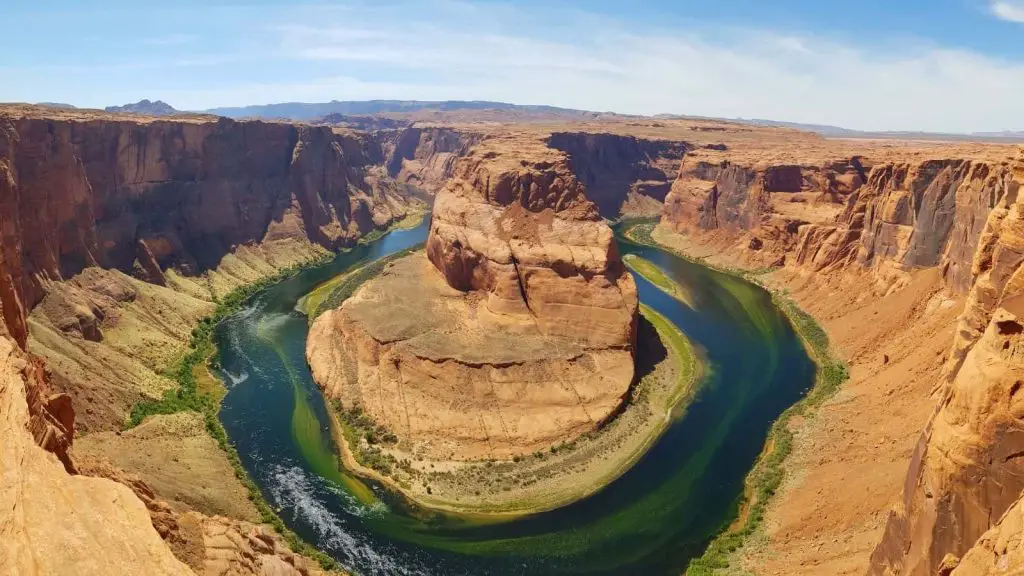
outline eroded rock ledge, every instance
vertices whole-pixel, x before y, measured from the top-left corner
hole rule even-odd
[[[404,450],[443,460],[503,458],[524,454],[572,439],[602,423],[620,407],[632,381],[638,303],[635,284],[623,266],[612,233],[569,168],[565,156],[538,140],[489,138],[458,163],[452,180],[438,195],[426,251],[400,260],[335,310],[320,317],[311,329],[307,352],[314,378],[330,397],[350,406],[358,404],[400,438]]]

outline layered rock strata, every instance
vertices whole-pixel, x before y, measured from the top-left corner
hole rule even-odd
[[[359,405],[398,436],[404,449],[439,459],[503,458],[528,453],[572,438],[599,425],[618,410],[632,382],[637,306],[636,287],[621,262],[611,230],[600,220],[596,206],[587,198],[585,187],[573,176],[564,156],[533,141],[504,142],[488,140],[458,163],[454,178],[437,196],[426,252],[403,259],[361,289],[340,308],[322,315],[311,328],[307,354],[316,382],[346,406]]]
[[[466,155],[472,147],[482,138],[482,134],[472,130],[458,130],[450,127],[430,126],[422,127],[414,125],[397,130],[383,130],[376,133],[374,139],[379,143],[385,163],[385,167],[389,176],[400,182],[415,186],[429,193],[436,193],[452,175],[458,158]]]
[[[607,133],[555,132],[548,140],[548,146],[563,151],[568,155],[571,168],[578,179],[587,189],[587,195],[597,206],[602,216],[614,219],[623,214],[636,215],[657,214],[677,175],[683,156],[691,145],[679,140],[637,138],[633,136]]]
[[[1020,161],[986,158],[918,159],[871,157],[797,165],[770,165],[729,161],[710,162],[705,158],[687,158],[665,204],[663,221],[672,229],[698,237],[717,237],[753,264],[781,266],[800,273],[870,279],[885,292],[899,291],[917,269],[937,268],[946,292],[952,296],[967,294],[967,302],[941,376],[935,384],[939,402],[911,459],[902,497],[888,519],[882,539],[871,558],[870,574],[932,574],[949,569],[976,544],[982,548],[968,557],[1005,565],[1014,548],[1003,543],[1014,525],[1012,512],[999,528],[996,523],[1018,499],[1024,486],[1024,469],[1018,456],[1024,449],[1024,429],[1015,402],[1024,374],[1024,362],[1016,353],[1023,326],[1019,275],[1024,253],[1018,190],[1024,176]],[[990,528],[997,531],[979,540]]]
[[[0,113],[0,247],[0,285],[6,325],[21,345],[26,341],[25,313],[43,298],[48,283],[70,278],[90,265],[118,269],[154,283],[163,283],[161,271],[171,268],[192,276],[214,268],[237,246],[286,238],[302,238],[332,249],[404,214],[405,191],[368,157],[366,143],[359,138],[335,134],[330,128],[206,118],[176,121],[106,118],[80,120]]]

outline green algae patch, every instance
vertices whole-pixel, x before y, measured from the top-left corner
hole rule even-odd
[[[770,292],[773,304],[784,314],[817,367],[814,386],[805,396],[782,413],[773,423],[759,459],[745,480],[746,491],[736,507],[737,515],[736,520],[723,526],[701,556],[692,560],[686,571],[686,576],[720,576],[730,574],[745,574],[737,559],[743,547],[761,529],[768,504],[781,485],[786,474],[785,463],[793,448],[794,435],[788,424],[794,416],[811,417],[820,406],[837,392],[842,383],[849,378],[847,366],[832,349],[827,333],[813,317],[802,309],[783,291],[770,289],[758,278],[773,269],[746,270],[712,265],[703,259],[694,259],[655,239],[653,235],[656,224],[652,222],[640,222],[628,227],[624,235],[635,242],[664,250],[730,277],[723,285],[751,317],[757,330],[766,336],[772,335],[771,324],[761,317],[740,293],[741,279],[760,286]]]
[[[659,289],[691,308],[695,308],[693,297],[685,286],[674,280],[652,262],[634,254],[627,254],[623,259],[628,268],[633,272],[643,277]]]
[[[640,313],[654,326],[664,342],[670,347],[676,359],[678,371],[675,379],[676,384],[660,407],[665,413],[667,417],[678,418],[685,409],[685,400],[692,399],[704,369],[692,344],[682,331],[667,318],[645,304],[640,304]]]
[[[338,307],[358,289],[364,283],[381,273],[392,262],[415,252],[419,248],[409,248],[370,262],[360,262],[347,271],[321,284],[299,299],[296,308],[307,316],[310,324],[320,315],[327,311]]]

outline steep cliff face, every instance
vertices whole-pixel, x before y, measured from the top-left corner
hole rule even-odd
[[[898,290],[909,281],[911,270],[938,268],[947,294],[967,294],[967,301],[940,382],[935,383],[941,399],[912,457],[902,499],[889,518],[883,538],[872,555],[870,573],[926,575],[952,569],[953,558],[962,556],[1010,508],[1024,489],[1024,465],[1018,455],[1024,450],[1024,414],[1016,404],[1024,374],[1024,359],[1018,353],[1024,308],[1020,308],[1024,257],[1024,231],[1017,193],[1024,174],[1018,162],[986,159],[878,160],[855,158],[847,162],[826,162],[817,167],[801,166],[802,179],[791,166],[686,163],[665,204],[664,221],[675,230],[723,239],[752,263],[782,265],[795,271],[829,274],[832,278],[869,278],[885,291]],[[793,210],[791,198],[800,189],[813,209],[815,202],[832,210]]]
[[[481,140],[483,136],[471,130],[460,130],[444,127],[428,127],[410,126],[396,130],[383,130],[376,132],[374,138],[379,144],[388,175],[398,181],[412,185],[422,189],[429,193],[436,193],[452,175],[457,160],[468,153],[471,147]]]
[[[370,162],[359,143],[325,128],[256,122],[212,121],[139,122],[104,120],[79,121],[0,116],[0,212],[3,253],[0,287],[7,326],[22,346],[26,342],[25,312],[41,300],[48,282],[69,278],[89,266],[118,269],[155,283],[162,283],[160,270],[173,268],[191,276],[213,268],[235,247],[283,237],[302,237],[332,249],[404,213],[404,190]]]
[[[931,574],[937,570],[946,555],[961,556],[1016,502],[1024,488],[1024,465],[1019,457],[1024,446],[1024,416],[1019,395],[1024,376],[1024,358],[1020,352],[1020,335],[1024,330],[1022,301],[1024,269],[1024,227],[1018,195],[1019,182],[1024,181],[1024,170],[1018,167],[1005,176],[1005,184],[981,234],[972,269],[973,283],[945,369],[948,382],[943,382],[942,397],[934,416],[927,426],[909,469],[902,505],[890,515],[884,538],[872,558],[873,573]]]
[[[869,161],[856,156],[846,161],[828,161],[821,165],[775,166],[737,164],[726,160],[713,164],[705,160],[687,159],[664,205],[664,222],[674,230],[700,233],[721,230],[741,240],[753,259],[761,255],[765,264],[793,263],[815,271],[841,269],[855,263],[875,271],[880,281],[890,283],[904,277],[907,270],[941,265],[946,282],[957,293],[967,292],[972,282],[971,265],[985,221],[996,204],[1015,184],[1010,167],[992,162],[968,160],[932,160],[921,162],[887,162],[871,165]]]
[[[534,139],[487,139],[458,163],[453,178],[437,196],[426,252],[402,259],[363,287],[338,309],[324,314],[312,326],[306,352],[316,382],[347,407],[358,405],[401,438],[403,449],[437,459],[509,458],[570,440],[599,425],[620,407],[633,379],[633,352],[638,304],[635,285],[620,259],[613,236],[563,155]]]
[[[192,573],[186,565],[176,559],[154,528],[145,507],[127,487],[109,480],[69,475],[66,464],[36,444],[41,441],[49,447],[46,436],[41,439],[38,434],[40,413],[31,413],[29,402],[36,403],[41,392],[38,369],[8,338],[0,338],[0,491],[0,567],[2,573],[32,575],[63,574],[106,574],[117,573],[183,575]]]
[[[596,204],[602,217],[614,219],[623,214],[636,215],[658,212],[679,169],[682,158],[690,146],[683,141],[653,140],[626,135],[598,133],[555,132],[548,140],[548,145],[567,154],[570,167],[578,180],[586,187],[588,198]]]

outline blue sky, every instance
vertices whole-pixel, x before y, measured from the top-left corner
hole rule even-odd
[[[181,110],[274,102],[361,99],[483,99],[646,114],[662,112],[835,124],[862,129],[965,131],[1024,130],[1024,0],[860,0],[856,2],[793,0],[474,1],[458,0],[287,3],[264,0],[142,2],[134,1],[83,2],[71,1],[4,2],[5,53],[0,62],[0,101],[53,101],[96,107],[145,99],[163,99]]]

